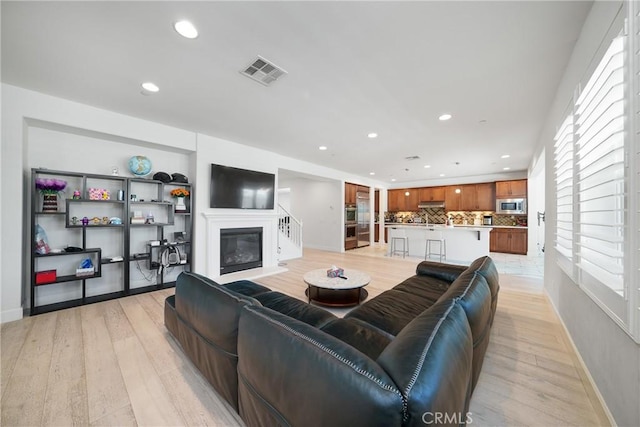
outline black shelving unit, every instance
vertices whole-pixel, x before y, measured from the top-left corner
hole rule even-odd
[[[133,230],[155,230],[156,239],[161,242],[165,239],[165,227],[177,228],[192,236],[191,196],[188,205],[188,212],[174,212],[174,205],[168,193],[173,188],[182,187],[192,191],[191,184],[165,183],[149,179],[38,169],[31,169],[31,241],[29,313],[33,315],[52,311],[175,286],[175,280],[166,281],[166,272],[157,273],[157,269],[152,268],[154,258],[158,259],[160,252],[148,249],[149,241],[141,242],[132,237]],[[43,212],[41,206],[41,197],[35,186],[35,178],[56,178],[74,182],[65,189],[68,198],[75,187],[82,194],[80,199],[66,198],[62,204],[59,199],[58,212]],[[41,266],[45,264],[67,270],[83,256],[92,258],[95,273],[87,277],[68,274],[57,275],[54,281],[36,284],[36,273],[50,268]],[[51,252],[47,254],[36,254],[36,225],[45,220],[51,232],[55,235],[57,240],[53,247],[73,241],[81,250],[73,252]],[[88,248],[87,243],[94,233],[121,233],[104,238],[120,252],[115,260],[108,256],[103,258],[104,248]],[[163,214],[159,221],[148,224],[130,224],[133,212],[140,209],[159,209]],[[138,268],[142,265],[153,283],[145,286],[131,287],[132,264],[135,260]],[[148,186],[155,189],[152,199],[132,201],[129,196],[134,186]],[[88,199],[89,189],[96,183],[103,184],[111,189],[109,199]],[[187,258],[185,262],[172,267],[180,267],[181,271],[190,269],[191,242],[175,242],[183,248]],[[144,255],[135,257],[132,248],[133,244],[145,246]],[[91,285],[91,279],[102,278],[103,286],[109,288],[104,291]],[[86,212],[92,212],[89,224],[83,226],[80,215]],[[121,224],[104,223],[111,219],[112,215],[121,218]],[[38,298],[47,288],[56,290],[42,298]],[[118,200],[117,194],[120,190],[124,200]],[[168,239],[166,245],[157,246],[164,249],[172,242]],[[117,273],[112,269],[120,269],[121,273]],[[114,282],[109,282],[110,277],[114,277]]]
[[[191,208],[191,196],[187,200],[188,212],[175,212],[175,204],[171,200],[170,191],[175,188],[185,188],[192,194],[191,184],[185,183],[165,183],[158,181],[139,179],[129,179],[129,194],[136,194],[137,200],[130,201],[130,208],[131,212],[137,209],[155,209],[166,212],[166,221],[158,221],[148,224],[130,224],[131,229],[143,229],[153,227],[156,231],[154,240],[159,243],[153,246],[148,241],[136,256],[130,254],[130,261],[135,261],[139,270],[143,263],[148,272],[155,272],[156,283],[145,286],[136,287],[130,286],[129,293],[136,293],[175,286],[175,280],[167,280],[168,272],[179,271],[189,271],[191,258],[191,243],[186,245],[181,242],[175,242],[172,235],[167,232],[167,228],[179,228],[190,236],[192,232],[192,223],[190,214]],[[172,265],[168,268],[159,269],[162,252],[172,246],[180,245],[186,250],[180,251],[186,255],[186,259],[181,263]],[[143,201],[139,195],[139,191],[144,191]],[[145,254],[144,259],[139,255]],[[129,233],[130,239],[133,234]]]

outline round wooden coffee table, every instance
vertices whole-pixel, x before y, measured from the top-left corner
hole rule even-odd
[[[371,280],[370,276],[358,270],[350,269],[344,269],[343,278],[337,277],[332,278],[327,276],[327,269],[318,269],[307,272],[303,277],[304,282],[309,286],[305,292],[308,297],[308,303],[314,302],[322,305],[333,306],[349,306],[358,305],[367,298],[368,294],[367,290],[363,289]]]

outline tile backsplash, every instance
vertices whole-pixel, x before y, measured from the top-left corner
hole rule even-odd
[[[444,208],[430,208],[422,209],[417,212],[399,212],[395,213],[385,212],[385,221],[390,222],[418,223],[444,224],[449,216],[451,216],[455,225],[482,225],[483,215],[491,215],[493,218],[493,225],[503,226],[522,225],[527,225],[527,215],[502,215],[491,212],[475,211],[471,212],[463,211],[456,211],[446,212]]]

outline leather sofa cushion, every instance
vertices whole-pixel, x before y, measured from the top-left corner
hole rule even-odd
[[[395,337],[363,321],[354,318],[344,319],[338,318],[323,326],[321,330],[329,334],[354,347],[371,358],[375,360],[391,341]]]
[[[461,275],[450,287],[448,291],[442,296],[442,300],[451,299],[458,299],[461,306],[465,311],[471,330],[474,342],[474,347],[477,342],[483,339],[485,334],[490,327],[491,317],[491,294],[485,278],[477,272],[469,270]]]
[[[390,377],[376,362],[349,345],[309,325],[265,307],[248,306],[241,311],[238,340],[238,366],[240,414],[247,426],[301,426],[310,427],[341,426],[360,427],[402,425],[402,396]]]
[[[225,288],[233,291],[243,295],[252,297],[263,293],[270,292],[271,289],[248,280],[241,280],[225,284]]]
[[[336,316],[329,312],[320,308],[310,305],[302,301],[279,292],[270,292],[257,295],[255,297],[262,305],[278,312],[286,315],[315,327],[320,327],[332,320],[336,319]]]
[[[247,304],[260,304],[251,297],[244,296],[229,289],[204,276],[189,272],[182,272],[176,280],[175,303],[176,314],[187,324],[205,339],[228,353],[237,354],[237,329],[240,309]]]
[[[461,273],[467,269],[467,267],[458,265],[441,263],[429,261],[421,261],[416,268],[416,274],[420,276],[428,276],[441,279],[450,283],[454,281]]]
[[[405,280],[401,283],[392,288],[396,290],[406,292],[412,295],[412,297],[418,297],[424,299],[427,303],[426,308],[433,304],[446,292],[449,287],[451,282],[434,277],[415,275]]]
[[[454,299],[439,302],[418,316],[402,330],[381,354],[377,361],[393,379],[403,395],[406,404],[403,425],[408,426],[424,425],[422,417],[426,412],[448,414],[465,414],[470,394],[469,386],[472,366],[472,342],[471,333],[464,311]]]
[[[499,274],[496,267],[494,263],[489,256],[485,256],[475,260],[469,267],[469,271],[476,271],[483,276],[486,280],[491,292],[492,299],[495,299],[499,290]]]
[[[343,318],[349,318],[358,319],[370,324],[394,336],[398,334],[405,326],[430,305],[425,299],[419,297],[415,297],[403,291],[393,289],[384,292],[373,299],[351,311]]]

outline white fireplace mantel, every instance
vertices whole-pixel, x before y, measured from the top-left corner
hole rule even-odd
[[[278,265],[277,254],[278,245],[277,238],[277,232],[278,216],[275,211],[247,211],[227,210],[202,213],[206,221],[207,245],[206,243],[207,276],[214,279],[220,278],[220,229],[237,228],[262,227],[263,231],[263,270],[271,270]],[[224,276],[236,275],[236,273],[232,273]]]

